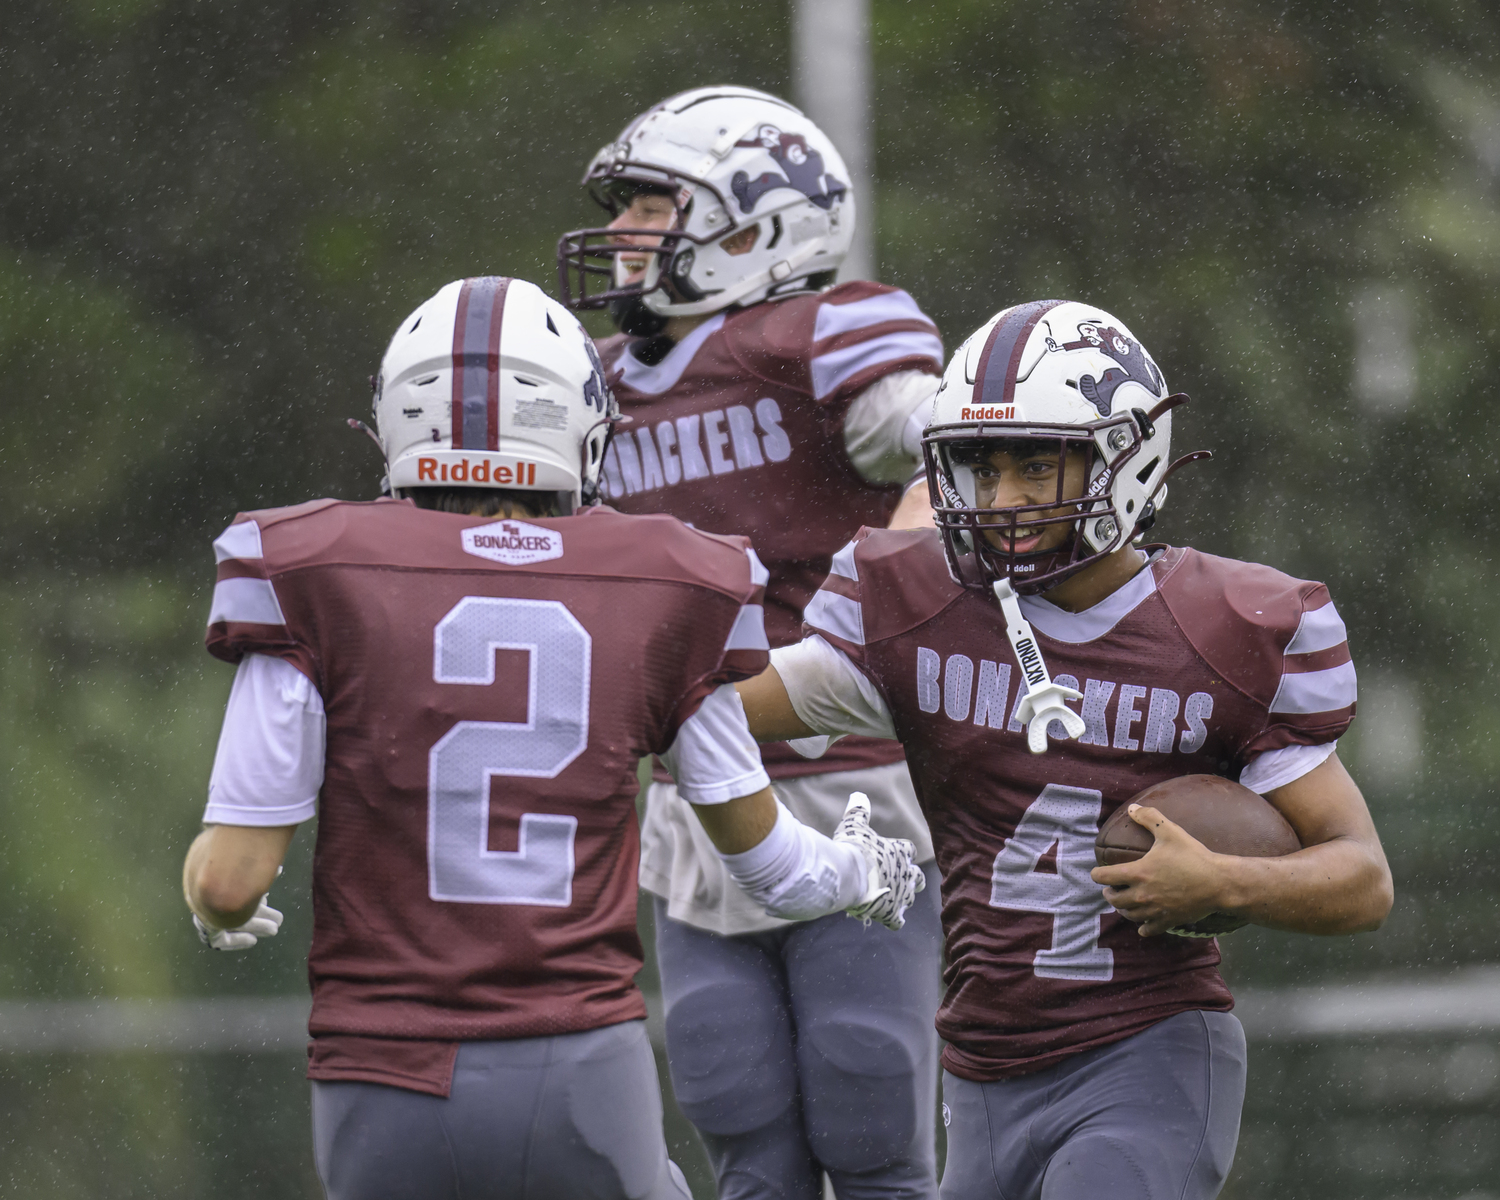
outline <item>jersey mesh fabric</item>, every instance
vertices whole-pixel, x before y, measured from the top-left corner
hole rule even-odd
[[[942,374],[942,346],[935,327],[906,292],[880,284],[858,282],[749,307],[705,322],[654,367],[646,368],[630,352],[631,341],[621,335],[599,343],[615,395],[635,423],[612,443],[602,482],[609,501],[626,512],[668,512],[700,529],[749,535],[767,567],[766,628],[772,646],[797,641],[803,608],[828,569],[829,558],[860,525],[884,524],[901,498],[901,485],[872,485],[858,475],[845,450],[843,421],[851,400],[870,384],[902,370]],[[821,758],[809,761],[782,744],[765,746],[762,757],[773,779],[852,770],[901,760],[899,745],[868,739],[846,737]]]
[[[220,542],[247,556],[221,560],[208,649],[230,663],[251,652],[287,659],[309,676],[325,701],[328,742],[313,879],[315,924],[309,963],[314,1038],[340,1038],[337,1067],[321,1072],[315,1043],[314,1078],[367,1078],[411,1087],[409,1060],[401,1078],[383,1078],[381,1038],[426,1042],[542,1036],[593,1028],[646,1015],[632,978],[642,965],[636,927],[636,764],[642,755],[661,752],[711,689],[763,670],[769,656],[757,624],[761,591],[745,539],[700,534],[667,517],[633,517],[598,509],[555,520],[500,522],[422,510],[406,501],[330,502],[242,516]],[[555,550],[551,558],[512,566],[464,547],[499,544]],[[451,1067],[451,1047],[438,1045],[423,1061],[438,1073]],[[244,603],[246,580],[262,585],[253,606]],[[465,530],[498,527],[503,533],[465,539]],[[252,523],[259,536],[233,532]]]
[[[942,870],[949,985],[938,1019],[947,1070],[978,1082],[1040,1069],[1072,1054],[1127,1037],[1175,1013],[1192,1009],[1228,1010],[1233,1000],[1219,975],[1217,942],[1163,937],[1144,939],[1106,904],[1090,876],[1096,830],[1124,801],[1151,784],[1186,773],[1235,776],[1256,754],[1290,745],[1314,745],[1337,739],[1353,716],[1353,666],[1324,585],[1291,579],[1269,568],[1171,548],[1151,562],[1158,588],[1105,635],[1086,643],[1063,643],[1036,631],[1052,679],[1085,693],[1077,705],[1087,727],[1081,739],[1053,741],[1044,755],[1031,755],[1014,711],[1024,687],[995,601],[952,584],[934,531],[862,531],[808,611],[808,627],[841,650],[880,688],[902,742]],[[1311,613],[1321,632],[1312,655],[1294,652]],[[1334,673],[1315,686],[1286,681],[1314,670]]]

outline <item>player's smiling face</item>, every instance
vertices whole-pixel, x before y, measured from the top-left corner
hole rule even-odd
[[[674,200],[666,194],[641,192],[633,196],[607,227],[612,230],[654,230],[669,231],[676,226],[678,215]],[[616,286],[627,286],[642,282],[649,264],[649,255],[620,255],[621,273]],[[758,239],[759,227],[752,225],[723,238],[719,245],[731,256],[743,255],[753,249]],[[660,247],[662,239],[653,233],[615,233],[614,239],[618,244]]]
[[[677,220],[677,211],[673,200],[668,194],[641,192],[633,196],[608,225],[611,230],[660,230],[664,232],[672,229]],[[618,285],[631,285],[642,281],[649,263],[649,255],[622,255],[620,261],[625,273]],[[661,245],[661,237],[648,233],[617,233],[613,239],[622,244],[655,247]]]
[[[1089,459],[1084,449],[1070,449],[1064,458],[1058,442],[1017,442],[1006,445],[973,462],[977,507],[988,509],[1011,509],[1079,498],[1085,494]],[[1008,554],[1029,554],[1042,553],[1062,548],[1072,535],[1073,523],[1064,521],[1042,525],[1044,519],[1074,515],[1076,506],[1064,503],[1027,515],[1035,523],[985,533],[986,539],[998,550]],[[980,523],[999,524],[999,516],[981,516]]]

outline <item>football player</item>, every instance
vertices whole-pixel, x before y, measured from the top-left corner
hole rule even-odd
[[[844,910],[895,925],[923,879],[910,844],[873,835],[858,797],[833,839],[800,824],[776,804],[731,683],[764,665],[763,571],[745,539],[697,532],[669,517],[637,517],[589,506],[617,411],[588,336],[568,311],[524,281],[487,277],[452,282],[402,322],[383,361],[374,406],[392,497],[365,504],[327,500],[239,516],[214,544],[219,565],[207,642],[214,656],[239,664],[210,785],[205,829],[186,856],[183,890],[203,938],[218,949],[246,949],[280,923],[265,899],[297,824],[316,816],[310,1072],[316,1161],[329,1197],[687,1197],[681,1175],[666,1157],[657,1080],[638,989],[636,763],[651,752],[666,761],[731,879],[771,913],[802,920]]]
[[[622,334],[599,344],[616,396],[635,424],[614,442],[604,466],[603,493],[621,511],[669,513],[703,530],[748,534],[767,564],[766,629],[773,647],[797,641],[802,613],[837,550],[861,524],[887,524],[920,460],[921,424],[942,369],[938,330],[904,291],[868,281],[831,285],[853,235],[856,209],[845,166],[828,138],[794,106],[751,88],[713,87],[676,95],[643,113],[593,159],[583,181],[613,220],[563,236],[559,257],[564,295],[575,308],[607,307]],[[659,771],[646,799],[640,883],[653,895],[669,1064],[677,1101],[703,1137],[724,1197],[816,1198],[826,1171],[840,1196],[933,1196],[937,1047],[929,1016],[938,1004],[940,937],[935,887],[920,898],[901,933],[868,937],[843,918],[794,927],[773,919],[737,889],[668,778]],[[782,746],[765,747],[764,762],[781,802],[813,827],[831,832],[852,789],[872,797],[875,829],[912,840],[930,871],[931,845],[898,744],[852,737],[818,759]],[[924,491],[911,497],[918,516],[928,510]]]
[[[1214,911],[1284,930],[1336,935],[1378,928],[1393,902],[1390,872],[1365,804],[1334,749],[1355,711],[1355,676],[1343,624],[1324,585],[1186,548],[1139,544],[1166,496],[1173,397],[1151,358],[1124,323],[1090,305],[1044,300],[1004,310],[981,327],[950,360],[923,439],[937,530],[865,530],[835,557],[831,574],[807,610],[807,639],[773,652],[771,669],[741,689],[757,737],[897,736],[905,747],[941,869],[949,985],[940,1013],[948,1148],[944,1200],[1214,1197],[1234,1156],[1244,1084],[1245,1044],[1212,940],[1170,935]],[[1093,868],[1099,822],[1147,785],[1196,772],[1237,778],[1282,811],[1305,848],[1279,859],[1215,855],[1151,807],[1130,810],[1156,836],[1152,850],[1133,865]]]

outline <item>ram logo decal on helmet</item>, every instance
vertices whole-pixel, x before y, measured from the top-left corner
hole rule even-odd
[[[1111,416],[1114,393],[1125,383],[1134,382],[1146,388],[1155,398],[1165,393],[1164,377],[1140,343],[1128,334],[1102,322],[1085,322],[1078,323],[1078,340],[1059,345],[1049,336],[1047,343],[1049,351],[1066,351],[1089,349],[1101,351],[1120,365],[1121,369],[1107,368],[1099,378],[1084,373],[1078,380],[1079,391],[1094,407],[1102,418]]]
[[[784,132],[772,124],[762,124],[752,137],[734,142],[737,148],[752,148],[758,146],[765,149],[785,174],[766,172],[751,180],[747,171],[736,171],[731,180],[731,188],[743,213],[753,212],[761,197],[777,188],[791,188],[801,193],[817,207],[827,210],[847,193],[847,185],[825,170],[823,155],[810,147],[804,135]]]
[[[584,383],[583,394],[585,404],[603,414],[607,410],[611,394],[607,385],[604,367],[593,341],[590,337],[584,342],[592,367],[591,377]]]

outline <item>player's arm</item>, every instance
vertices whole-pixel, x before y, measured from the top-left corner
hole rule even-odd
[[[314,816],[324,771],[325,717],[321,698],[309,679],[287,661],[251,653],[241,661],[228,702],[209,787],[204,829],[189,848],[183,867],[183,893],[202,941],[218,950],[243,950],[278,931],[282,915],[267,903],[267,894],[279,871],[297,824]]]
[[[662,756],[684,799],[688,800],[736,884],[770,915],[788,920],[808,920],[842,911],[866,920],[877,920],[891,928],[901,928],[904,911],[926,880],[914,863],[915,848],[909,840],[881,838],[869,828],[869,800],[855,792],[832,839],[798,821],[774,796],[735,688],[726,685],[709,694],[679,730],[672,745]]]
[[[736,685],[744,709],[751,734],[759,742],[773,742],[817,736],[816,732],[799,716],[791,702],[786,686],[775,666],[771,665],[760,675]]]
[[[189,908],[207,928],[223,931],[238,931],[256,917],[280,869],[296,826],[258,827],[212,825],[204,829],[190,846],[183,867],[183,893]]]
[[[1370,931],[1381,926],[1393,903],[1392,879],[1380,841],[1362,795],[1335,753],[1304,775],[1265,794],[1283,814],[1301,840],[1304,849],[1282,857],[1254,858],[1215,854],[1152,808],[1142,806],[1132,812],[1133,819],[1154,832],[1153,850],[1132,865],[1095,868],[1092,878],[1105,886],[1105,898],[1127,918],[1141,923],[1140,932],[1147,937],[1218,911],[1243,916],[1255,924],[1293,932],[1330,935]]]
[[[890,739],[895,737],[889,710],[877,689],[846,655],[816,633],[796,644],[771,651],[771,666],[760,675],[737,685],[752,735],[761,742],[853,734]]]
[[[913,529],[934,527],[933,513],[925,474],[908,486],[892,515],[887,527],[893,529]]]
[[[921,371],[905,370],[882,377],[860,392],[851,402],[844,421],[845,449],[860,477],[873,484],[905,483],[906,489],[887,526],[895,529],[931,527],[932,515],[922,457],[921,440],[939,378]]]

